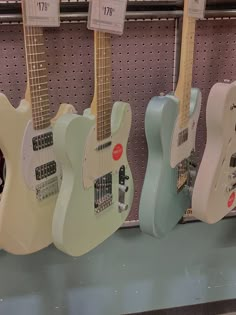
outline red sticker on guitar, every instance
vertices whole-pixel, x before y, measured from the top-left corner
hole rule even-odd
[[[233,204],[235,200],[235,192],[233,192],[230,196],[230,197],[228,201],[228,208],[230,208]]]
[[[121,156],[122,158],[123,150],[123,146],[120,144],[118,144],[114,147],[112,155],[114,160],[116,161],[120,160]]]

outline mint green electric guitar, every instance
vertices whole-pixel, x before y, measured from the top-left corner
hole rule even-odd
[[[56,155],[62,166],[63,178],[61,187],[54,214],[52,231],[54,243],[59,249],[68,254],[74,256],[82,255],[94,248],[115,232],[125,221],[130,211],[133,199],[133,181],[126,154],[126,150],[131,124],[131,109],[128,103],[116,102],[112,108],[111,73],[111,43],[110,34],[95,32],[95,92],[93,101],[90,109],[86,110],[83,116],[67,114],[56,122],[54,130],[54,140]]]
[[[180,70],[180,74],[175,96],[170,94],[165,96],[153,97],[149,103],[146,113],[145,122],[145,129],[149,151],[148,162],[144,184],[141,197],[139,213],[141,230],[149,234],[157,237],[161,237],[167,234],[178,222],[191,204],[191,198],[188,190],[186,186],[188,175],[187,159],[195,148],[195,141],[197,125],[200,113],[201,103],[201,92],[197,89],[191,89],[192,81],[193,54],[194,48],[195,27],[196,19],[188,16],[188,10],[189,0],[184,0],[184,13],[182,43]]]

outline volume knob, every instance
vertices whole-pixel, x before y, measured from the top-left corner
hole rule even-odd
[[[121,212],[129,210],[128,209],[128,205],[123,203],[118,202],[120,203],[118,203],[119,211]]]

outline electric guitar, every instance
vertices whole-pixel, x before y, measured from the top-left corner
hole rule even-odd
[[[142,231],[156,237],[161,237],[167,234],[179,221],[186,210],[190,205],[191,199],[186,184],[188,177],[188,161],[185,159],[190,156],[191,152],[195,147],[196,129],[200,113],[201,101],[201,92],[197,89],[191,89],[194,45],[195,29],[196,20],[188,15],[188,0],[184,0],[184,12],[182,42],[180,66],[180,73],[175,95],[169,94],[165,96],[153,97],[148,105],[145,118],[145,129],[149,152],[147,168],[143,187],[141,195],[140,207],[139,211],[140,225]]]
[[[55,245],[64,252],[73,256],[79,256],[93,249],[116,231],[125,221],[131,208],[133,197],[133,181],[126,154],[126,150],[131,124],[131,109],[128,103],[116,102],[112,107],[111,72],[111,41],[110,34],[95,32],[95,91],[91,109],[87,109],[82,116],[70,114],[65,115],[56,122],[54,130],[56,155],[62,166],[63,172],[63,179],[53,218],[53,237]]]
[[[230,84],[226,83],[218,83],[213,86],[209,94],[206,113],[207,137],[207,141],[201,164],[198,171],[193,191],[192,202],[192,206],[193,216],[200,220],[211,224],[219,221],[228,213],[235,208],[236,204],[236,139],[235,135],[236,129],[236,81]]]
[[[16,110],[12,107],[5,95],[0,94],[0,146],[6,161],[6,180],[0,204],[0,244],[2,248],[11,253],[16,254],[28,254],[39,250],[49,245],[52,241],[52,217],[61,180],[61,170],[54,156],[53,141],[53,136],[50,119],[50,114],[48,90],[47,68],[44,44],[43,32],[41,28],[35,27],[29,27],[24,24],[24,39],[26,52],[27,68],[27,89],[25,98]],[[71,105],[65,104],[61,106],[58,116],[73,109]],[[23,22],[25,18],[24,0],[22,4]]]

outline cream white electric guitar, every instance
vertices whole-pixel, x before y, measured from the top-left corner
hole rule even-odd
[[[4,94],[0,94],[0,148],[3,152],[6,162],[6,179],[0,205],[0,246],[7,251],[16,254],[28,254],[39,250],[49,245],[52,241],[52,217],[61,180],[61,170],[54,156],[52,127],[51,129],[48,89],[47,67],[44,46],[43,32],[41,28],[33,27],[28,27],[24,25],[24,37],[26,53],[28,82],[26,96],[17,109],[13,108]],[[58,114],[58,117],[65,112],[74,110],[71,105],[62,105]],[[23,18],[25,19],[24,1],[22,1]]]
[[[131,110],[129,104],[117,101],[112,107],[111,74],[111,39],[109,34],[97,32],[95,36],[95,93],[91,109],[85,111],[84,116],[69,114],[63,116],[56,122],[54,130],[55,138],[55,151],[63,170],[63,179],[53,218],[53,237],[55,245],[61,250],[70,255],[77,256],[84,254],[98,245],[115,232],[124,222],[128,215],[131,208],[133,197],[133,181],[126,154],[127,143],[131,125]]]
[[[196,179],[193,192],[192,203],[192,207],[193,215],[200,220],[209,223],[215,223],[224,217],[228,213],[235,208],[236,204],[236,82],[230,84],[226,83],[218,83],[213,86],[210,92],[207,105],[206,119],[207,127],[207,142],[203,157]]]

